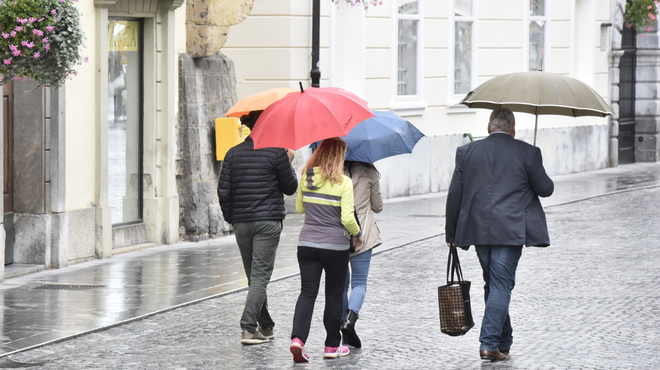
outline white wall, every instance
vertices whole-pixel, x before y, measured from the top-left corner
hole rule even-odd
[[[422,82],[419,101],[398,102],[394,88],[396,80],[396,0],[385,0],[381,6],[371,7],[366,13],[360,8],[348,9],[344,1],[339,1],[339,7],[322,0],[321,38],[321,60],[322,86],[332,85],[346,88],[364,97],[372,109],[381,110],[393,109],[415,125],[429,137],[419,143],[414,154],[384,160],[378,163],[382,173],[386,197],[443,190],[453,167],[453,156],[456,146],[466,143],[462,133],[485,135],[490,110],[455,109],[460,97],[453,96],[453,1],[419,0],[423,15],[421,32]],[[311,2],[283,1],[257,1],[251,14],[245,21],[231,28],[226,46],[221,51],[233,59],[236,67],[239,98],[277,86],[297,87],[299,79],[308,86],[311,55]],[[600,23],[609,22],[609,0],[549,0],[549,15],[546,62],[546,71],[583,78],[608,101],[608,50],[600,51]],[[523,71],[527,66],[529,51],[527,44],[528,1],[524,0],[472,0],[477,2],[476,10],[474,66],[474,87],[498,75]],[[557,174],[601,168],[607,165],[607,119],[586,117],[539,116],[538,144],[544,151],[549,173]],[[516,112],[516,119],[519,138],[531,143],[535,116]],[[395,110],[407,104],[417,109]]]

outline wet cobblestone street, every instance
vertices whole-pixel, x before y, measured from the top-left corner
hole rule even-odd
[[[552,245],[547,248],[525,248],[519,267],[511,307],[515,339],[509,359],[500,363],[482,362],[478,356],[478,337],[483,309],[481,272],[473,249],[459,252],[466,278],[473,282],[471,294],[476,326],[464,337],[450,337],[440,333],[437,303],[437,286],[444,284],[447,251],[442,238],[436,237],[378,254],[373,257],[366,300],[356,327],[364,346],[344,358],[329,360],[322,359],[324,335],[322,320],[323,292],[319,294],[307,347],[312,361],[307,364],[294,364],[288,351],[293,309],[299,290],[299,276],[270,283],[269,300],[276,324],[276,339],[265,345],[241,346],[238,323],[246,292],[230,294],[117,327],[14,355],[3,360],[43,365],[34,368],[45,369],[281,369],[288,368],[333,369],[660,369],[660,359],[655,353],[660,331],[657,315],[660,311],[660,271],[657,267],[660,256],[660,188],[647,188],[546,208]]]

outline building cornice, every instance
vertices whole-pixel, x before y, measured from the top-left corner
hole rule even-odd
[[[119,0],[94,0],[94,3],[95,7],[100,8],[109,8],[115,5],[115,3]]]
[[[173,10],[182,6],[184,2],[184,0],[161,0],[160,3],[163,6],[167,9],[172,10]]]

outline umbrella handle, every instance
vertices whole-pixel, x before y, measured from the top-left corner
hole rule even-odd
[[[537,105],[536,110],[535,121],[534,138],[533,145],[536,146],[537,127],[538,125],[538,111],[539,107]]]
[[[303,86],[301,81],[299,81],[299,85],[300,87],[301,93],[304,92]]]

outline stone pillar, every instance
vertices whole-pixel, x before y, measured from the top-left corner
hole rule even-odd
[[[4,280],[5,250],[6,234],[4,226],[4,217],[0,217],[0,282],[1,284]],[[3,113],[4,105],[4,96],[0,105],[0,118],[3,126],[0,130],[0,143],[4,143],[4,111]],[[0,150],[0,163],[4,163],[4,150]],[[0,172],[0,184],[4,184],[4,170]],[[4,210],[4,196],[0,198],[0,210]],[[4,85],[0,84],[0,97],[3,93],[3,86]]]
[[[618,118],[619,112],[619,91],[620,73],[619,66],[621,57],[625,52],[621,50],[616,50],[609,53],[610,63],[609,67],[610,83],[610,105],[616,116],[609,118],[609,149],[610,167],[618,167],[618,154],[619,148],[618,144],[619,126],[619,122]]]
[[[53,266],[58,268],[67,266],[68,231],[67,218],[64,212],[65,202],[65,172],[64,141],[65,131],[64,108],[64,89],[37,88],[38,83],[34,81],[14,81],[14,124],[18,129],[14,130],[13,139],[14,146],[13,159],[14,174],[13,178],[14,194],[13,200],[15,240],[14,245],[14,263],[45,265],[47,269]]]
[[[645,34],[645,38],[638,37],[638,47],[644,45],[644,49],[637,49],[637,55],[635,94],[636,101],[635,108],[635,162],[656,162],[660,160],[660,50],[658,50],[658,34]]]
[[[180,234],[183,239],[197,241],[228,234],[231,227],[222,219],[217,192],[217,186],[222,163],[215,160],[215,118],[221,118],[237,100],[235,73],[233,61],[219,52],[214,56],[194,59],[184,53],[179,56],[179,120],[177,128],[177,184],[179,193],[180,225]]]

